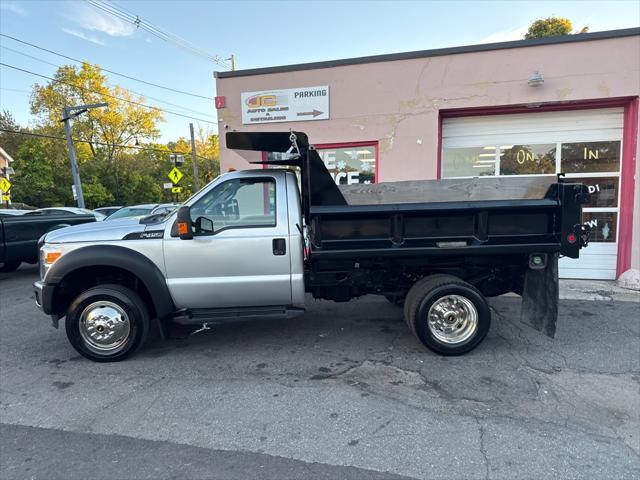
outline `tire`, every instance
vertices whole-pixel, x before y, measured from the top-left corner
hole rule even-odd
[[[407,295],[404,308],[405,320],[413,333],[427,348],[439,354],[448,356],[461,355],[474,349],[485,337],[490,327],[491,315],[489,306],[484,296],[473,286],[454,276],[448,275],[433,275],[417,281]]]
[[[0,267],[0,272],[13,272],[17,270],[21,264],[21,261],[13,261],[9,262],[4,262]]]
[[[113,362],[123,360],[132,354],[143,345],[146,340],[150,327],[148,310],[145,304],[135,291],[123,286],[114,284],[105,284],[88,289],[76,297],[67,311],[65,322],[65,327],[68,339],[77,352],[88,359],[98,362]]]

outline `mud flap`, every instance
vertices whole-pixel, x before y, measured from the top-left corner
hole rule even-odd
[[[525,275],[520,321],[543,333],[552,338],[555,336],[558,312],[559,296],[558,261],[558,255],[548,255],[547,264],[544,269],[529,269]]]

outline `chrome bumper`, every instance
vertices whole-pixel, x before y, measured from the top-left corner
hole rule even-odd
[[[43,282],[39,281],[38,281],[33,284],[36,305],[38,308],[43,309],[43,300],[42,302],[43,294],[43,290],[44,286]]]

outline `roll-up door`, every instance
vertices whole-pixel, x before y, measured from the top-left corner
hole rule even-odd
[[[445,118],[442,125],[442,161],[441,170],[443,178],[523,175],[555,175],[561,172],[589,186],[593,199],[584,209],[583,220],[592,227],[592,241],[577,260],[564,258],[560,262],[560,276],[564,278],[615,279],[618,241],[618,219],[620,207],[620,181],[623,126],[623,108],[605,108],[600,109]]]

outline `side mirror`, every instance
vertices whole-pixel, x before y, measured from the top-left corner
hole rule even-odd
[[[177,227],[178,235],[181,240],[188,240],[193,239],[193,229],[190,211],[190,206],[181,206],[178,211],[177,216]]]

